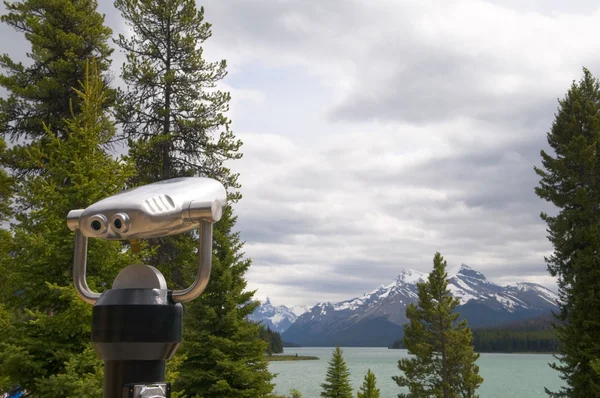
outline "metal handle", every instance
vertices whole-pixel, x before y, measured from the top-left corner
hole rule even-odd
[[[173,291],[171,296],[173,301],[177,303],[181,303],[188,302],[196,298],[205,290],[210,278],[212,259],[212,223],[201,219],[199,233],[200,234],[199,241],[200,245],[199,250],[199,268],[195,280],[191,286],[184,290],[177,290]]]
[[[171,295],[173,301],[177,303],[183,303],[188,302],[198,297],[205,289],[209,281],[210,277],[212,261],[212,223],[201,219],[199,231],[199,268],[195,280],[191,286],[186,289],[173,291]],[[87,248],[88,238],[81,233],[79,229],[75,229],[75,243],[73,267],[73,280],[76,292],[82,300],[92,305],[96,303],[101,294],[93,291],[89,287],[86,280]]]
[[[87,286],[86,276],[87,248],[88,238],[81,234],[80,229],[75,229],[75,243],[73,267],[73,280],[76,292],[83,301],[88,303],[94,305],[100,296],[100,293],[94,292]]]

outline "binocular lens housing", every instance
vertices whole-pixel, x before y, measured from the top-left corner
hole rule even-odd
[[[223,209],[226,204],[227,194],[224,186],[215,180],[201,177],[182,177],[133,188],[119,193],[95,203],[84,209],[72,210],[67,217],[67,224],[72,231],[78,230],[86,237],[114,240],[146,239],[182,233],[198,228],[201,221],[216,222],[221,218]]]
[[[94,233],[99,235],[104,233],[107,231],[108,227],[108,222],[107,218],[103,215],[102,214],[98,214],[89,218],[89,224],[91,228]]]
[[[129,216],[125,213],[116,213],[112,218],[112,228],[116,231],[120,233],[123,233],[128,231],[131,223]]]

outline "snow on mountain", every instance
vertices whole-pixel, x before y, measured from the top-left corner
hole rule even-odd
[[[309,307],[296,306],[288,307],[284,305],[274,306],[268,297],[267,297],[265,301],[256,309],[250,317],[250,319],[257,322],[261,322],[272,330],[282,333],[294,323],[297,317],[308,311]]]
[[[546,301],[552,305],[556,305],[556,303],[559,299],[559,296],[554,292],[538,284],[526,282],[520,282],[513,285],[509,285],[508,288],[521,292],[523,294],[528,294],[532,296],[536,296],[540,299]]]
[[[501,308],[510,312],[521,310],[541,309],[554,308],[558,299],[558,295],[543,286],[533,283],[521,282],[514,285],[501,286],[487,280],[483,274],[463,264],[457,269],[452,270],[454,274],[449,273],[449,289],[455,297],[458,297],[463,305],[467,303],[471,300],[482,302],[495,307],[494,302],[500,305]]]
[[[447,272],[449,281],[448,288],[453,296],[459,298],[461,306],[472,300],[483,302],[495,301],[504,309],[510,312],[520,309],[535,309],[538,299],[546,302],[542,307],[555,307],[559,295],[544,287],[535,283],[520,282],[514,285],[500,286],[486,279],[484,275],[463,264],[459,267],[452,268]],[[322,309],[329,308],[334,311],[355,311],[365,306],[372,307],[376,302],[393,297],[400,296],[417,299],[417,283],[426,281],[428,277],[427,273],[409,269],[405,269],[399,275],[395,281],[388,285],[382,285],[363,296],[335,303],[319,303],[313,308],[318,307]],[[309,307],[305,312],[313,311]]]
[[[311,309],[311,306],[301,306],[295,305],[293,306],[287,306],[287,308],[297,316],[299,316],[307,312]]]
[[[416,302],[418,295],[417,283],[427,280],[429,274],[408,269],[402,271],[392,284],[380,286],[370,292],[358,297],[336,303],[319,303],[298,318],[282,337],[286,341],[302,344],[355,344],[359,340],[369,344],[378,340],[367,336],[373,336],[379,333],[380,337],[397,334],[407,320],[405,314],[408,304]],[[483,274],[463,264],[447,270],[449,283],[448,288],[452,294],[460,300],[459,312],[467,318],[470,325],[479,326],[497,324],[507,321],[537,316],[555,309],[558,295],[541,285],[523,282],[513,285],[501,286],[487,280]]]
[[[427,280],[429,274],[418,271],[409,269],[406,269],[401,272],[396,281],[396,283],[415,284],[419,282],[423,282]],[[390,287],[394,284],[390,285]]]

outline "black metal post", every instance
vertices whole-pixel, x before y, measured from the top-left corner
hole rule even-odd
[[[104,386],[103,398],[135,398],[136,385],[148,385],[165,383],[165,361],[173,356],[182,339],[182,305],[173,303],[169,298],[167,290],[157,289],[112,289],[103,293],[94,306],[92,318],[92,343],[105,363]],[[170,397],[170,388],[167,384],[165,397]]]

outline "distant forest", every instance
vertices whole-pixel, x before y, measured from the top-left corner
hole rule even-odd
[[[264,325],[260,325],[259,335],[261,339],[268,343],[266,350],[266,353],[269,355],[283,353],[283,345],[280,334],[279,332],[273,331],[268,327],[265,328]]]
[[[495,327],[481,328],[473,330],[474,345],[477,352],[496,353],[541,352],[547,353],[552,352],[557,352],[559,347],[559,341],[552,326],[553,319],[551,315],[548,315],[528,320],[516,322]],[[404,348],[402,339],[398,339],[393,342],[390,348],[394,348],[399,349]]]

